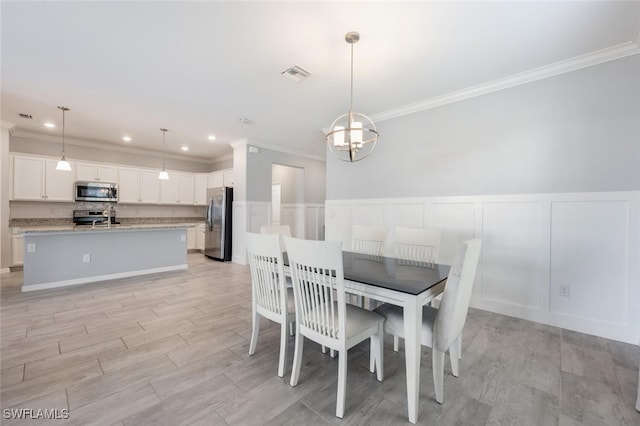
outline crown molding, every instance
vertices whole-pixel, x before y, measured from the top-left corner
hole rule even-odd
[[[464,100],[521,85],[588,67],[640,53],[640,25],[635,36],[634,42],[628,42],[587,54],[568,59],[496,80],[491,81],[453,92],[371,115],[371,119],[375,122],[383,121]]]
[[[162,152],[153,150],[107,144],[93,141],[80,140],[76,139],[65,138],[65,144],[104,150],[143,155],[152,155],[160,157],[163,155]],[[11,133],[12,136],[36,140],[43,142],[48,142],[59,143],[61,138],[52,135],[26,131],[15,128]],[[186,157],[168,153],[164,153],[165,158],[204,164],[209,164],[224,160],[222,157],[209,160],[198,158]]]
[[[0,120],[0,127],[5,128],[11,131],[16,125],[15,123],[10,122],[2,120]]]

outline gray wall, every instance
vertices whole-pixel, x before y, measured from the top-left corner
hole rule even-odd
[[[275,164],[272,167],[272,183],[281,183],[281,203],[286,204],[295,204],[304,203],[304,170],[294,167]]]
[[[251,201],[258,201],[271,202],[272,166],[274,164],[285,165],[304,169],[304,203],[324,203],[325,199],[325,184],[326,178],[325,165],[324,161],[317,160],[276,151],[260,147],[258,153],[247,153],[246,162],[247,183],[246,192],[246,200]]]
[[[381,136],[373,153],[363,161],[351,164],[342,162],[327,154],[327,199],[352,199],[418,196],[438,196],[636,190],[640,189],[640,54],[478,97],[401,117],[376,123]]]

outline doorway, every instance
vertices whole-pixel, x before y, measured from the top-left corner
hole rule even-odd
[[[305,238],[305,193],[304,168],[279,164],[272,164],[272,189],[271,212],[271,221],[272,225],[289,225],[293,237]]]

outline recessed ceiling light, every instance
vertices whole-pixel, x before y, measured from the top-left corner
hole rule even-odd
[[[209,135],[208,138],[208,140],[212,141],[216,140],[216,139],[215,135]]]
[[[129,136],[123,136],[122,140],[123,139],[126,142],[131,142],[132,140],[133,139]]]
[[[188,151],[189,149],[190,148],[186,146],[182,146],[181,149],[183,151]]]
[[[48,128],[54,128],[57,126],[54,124],[49,122],[45,122],[47,123],[44,123],[44,126]]]

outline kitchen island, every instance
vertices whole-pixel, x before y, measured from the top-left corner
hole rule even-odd
[[[181,225],[129,226],[115,226],[109,227],[77,227],[72,230],[56,231],[40,231],[24,232],[24,272],[22,292],[60,287],[183,269],[187,269],[187,228]]]

